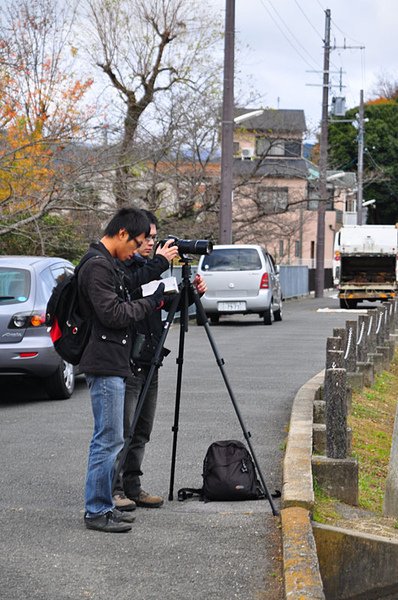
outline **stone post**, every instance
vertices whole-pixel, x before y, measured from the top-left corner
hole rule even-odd
[[[325,393],[326,411],[325,415],[326,419],[326,453],[328,458],[342,459],[347,457],[347,414],[346,391],[346,370],[341,368],[327,369],[327,379],[328,383],[325,389]]]
[[[359,315],[358,324],[357,354],[357,358],[358,362],[367,363],[368,343],[368,336],[370,319],[370,315]]]
[[[351,320],[346,322],[346,341],[345,353],[346,367],[347,371],[353,373],[356,371],[357,353],[357,347],[356,343],[357,339],[357,321]]]
[[[398,518],[398,407],[397,405],[393,434],[392,445],[390,453],[390,458],[383,506],[383,515]]]
[[[377,348],[377,334],[380,324],[379,313],[378,309],[370,309],[369,312],[371,320],[370,323],[370,329],[368,337],[368,358],[369,362],[373,363],[375,371],[377,373],[382,371],[384,367],[384,360],[383,353],[379,352]]]

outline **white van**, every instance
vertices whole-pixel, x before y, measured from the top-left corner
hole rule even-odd
[[[221,315],[257,313],[266,325],[271,325],[273,321],[282,321],[282,293],[278,276],[279,270],[270,254],[258,245],[215,245],[209,255],[201,256],[198,267],[198,273],[204,277],[208,289],[201,299],[206,314],[212,323],[218,323]]]

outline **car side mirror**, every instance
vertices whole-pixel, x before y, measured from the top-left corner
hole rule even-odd
[[[275,265],[275,274],[278,275],[280,274],[280,269],[279,265]]]

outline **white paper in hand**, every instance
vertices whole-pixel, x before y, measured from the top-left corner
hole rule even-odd
[[[164,293],[166,294],[171,293],[175,293],[179,291],[177,281],[175,277],[170,277],[158,280],[155,280],[141,286],[142,292],[142,296],[145,297],[153,294],[157,289],[160,283],[164,283],[165,287]]]

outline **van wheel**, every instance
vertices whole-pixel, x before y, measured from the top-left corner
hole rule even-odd
[[[219,322],[219,318],[220,318],[218,314],[213,314],[211,315],[210,316],[210,320],[212,324],[218,324]]]
[[[282,321],[283,314],[282,305],[282,301],[281,299],[278,309],[274,311],[274,320],[277,321]]]
[[[69,399],[74,391],[75,383],[75,374],[73,365],[65,361],[62,361],[55,373],[44,380],[45,389],[51,400],[60,400]]]
[[[270,307],[264,311],[264,314],[263,319],[264,325],[272,325],[273,312],[271,304]]]

